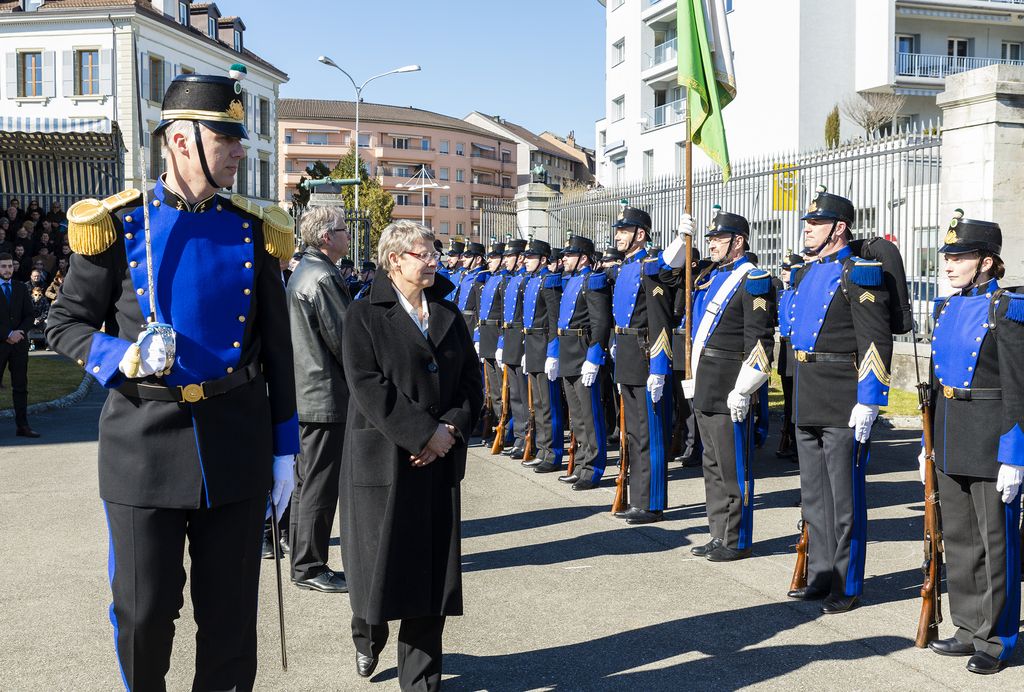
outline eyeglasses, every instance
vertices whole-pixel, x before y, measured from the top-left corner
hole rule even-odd
[[[437,252],[430,252],[416,253],[407,251],[402,254],[410,255],[425,263],[429,263],[430,261],[439,262],[442,253]]]
[[[348,232],[348,231],[347,227],[342,227],[338,228],[330,229],[329,230],[328,232],[333,233]]]

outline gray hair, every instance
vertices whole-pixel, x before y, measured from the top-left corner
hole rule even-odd
[[[344,215],[339,207],[314,207],[302,214],[300,222],[300,236],[305,245],[319,249],[323,244],[323,234],[328,231],[345,227]]]
[[[391,263],[388,256],[392,252],[399,255],[410,250],[415,242],[420,239],[427,241],[433,251],[434,234],[431,229],[411,220],[400,220],[388,225],[382,232],[378,245],[377,253],[379,270],[386,274],[390,273],[394,267]]]
[[[170,160],[173,146],[173,138],[178,134],[182,134],[190,143],[194,138],[194,127],[192,121],[188,120],[174,120],[166,127],[162,133],[161,149],[165,158]],[[151,152],[150,156],[154,155]]]

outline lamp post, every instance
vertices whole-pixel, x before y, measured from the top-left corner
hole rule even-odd
[[[413,191],[418,190],[422,190],[421,221],[421,225],[425,225],[426,189],[438,189],[445,190],[450,189],[449,185],[439,185],[430,175],[425,165],[414,176],[404,183],[398,183],[395,187],[407,189]]]
[[[354,148],[355,156],[354,179],[356,180],[354,192],[354,208],[355,214],[358,220],[359,202],[360,173],[359,148],[359,111],[362,90],[369,83],[379,78],[393,74],[420,71],[421,67],[415,64],[403,66],[371,77],[358,86],[352,76],[326,55],[321,55],[316,59],[321,63],[329,67],[333,67],[343,73],[351,82],[356,94],[355,107],[355,143]]]

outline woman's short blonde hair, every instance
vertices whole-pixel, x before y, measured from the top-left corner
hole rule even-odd
[[[412,249],[415,242],[421,239],[427,241],[433,251],[434,232],[425,226],[410,220],[400,220],[390,224],[383,230],[378,245],[377,253],[379,269],[386,274],[391,272],[394,267],[389,259],[389,253],[399,255]]]

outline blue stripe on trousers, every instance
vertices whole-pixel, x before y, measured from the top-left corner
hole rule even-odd
[[[744,550],[750,547],[752,543],[753,515],[753,500],[754,482],[753,475],[748,469],[752,454],[753,410],[748,410],[747,416],[743,422],[733,424],[735,461],[740,501],[740,519],[737,549]]]
[[[592,483],[596,485],[602,477],[605,470],[607,459],[607,435],[604,414],[603,403],[601,395],[600,381],[598,378],[591,387],[591,410],[596,436],[597,452],[593,464],[593,474]]]
[[[667,472],[666,439],[665,430],[671,426],[671,408],[666,404],[671,398],[663,396],[656,405],[653,401],[649,391],[645,389],[645,398],[647,409],[649,444],[649,460],[650,470],[649,511],[663,511],[667,505]]]
[[[853,501],[853,520],[848,565],[845,583],[844,595],[849,597],[862,595],[863,585],[866,555],[867,514],[866,501],[866,469],[870,459],[870,441],[861,443],[854,439],[852,475]]]
[[[108,529],[108,580],[112,590],[114,577],[116,570],[116,563],[112,532],[110,526],[109,515],[106,502],[103,502],[104,511]],[[114,638],[115,654],[117,661],[118,667],[125,690],[130,690],[121,661],[118,644],[119,632],[119,627],[115,612],[113,600],[109,608],[109,618],[114,630]]]
[[[998,659],[1008,660],[1017,642],[1019,628],[1021,589],[1020,585],[1021,569],[1020,547],[1021,543],[1020,527],[1021,513],[1021,492],[1012,501],[1004,506],[1005,516],[1005,545],[1006,561],[1005,602],[996,624],[995,633],[1004,647]]]
[[[564,427],[560,381],[556,380],[547,380],[549,392],[551,430],[551,447],[553,454],[552,465],[561,466],[564,453]]]

